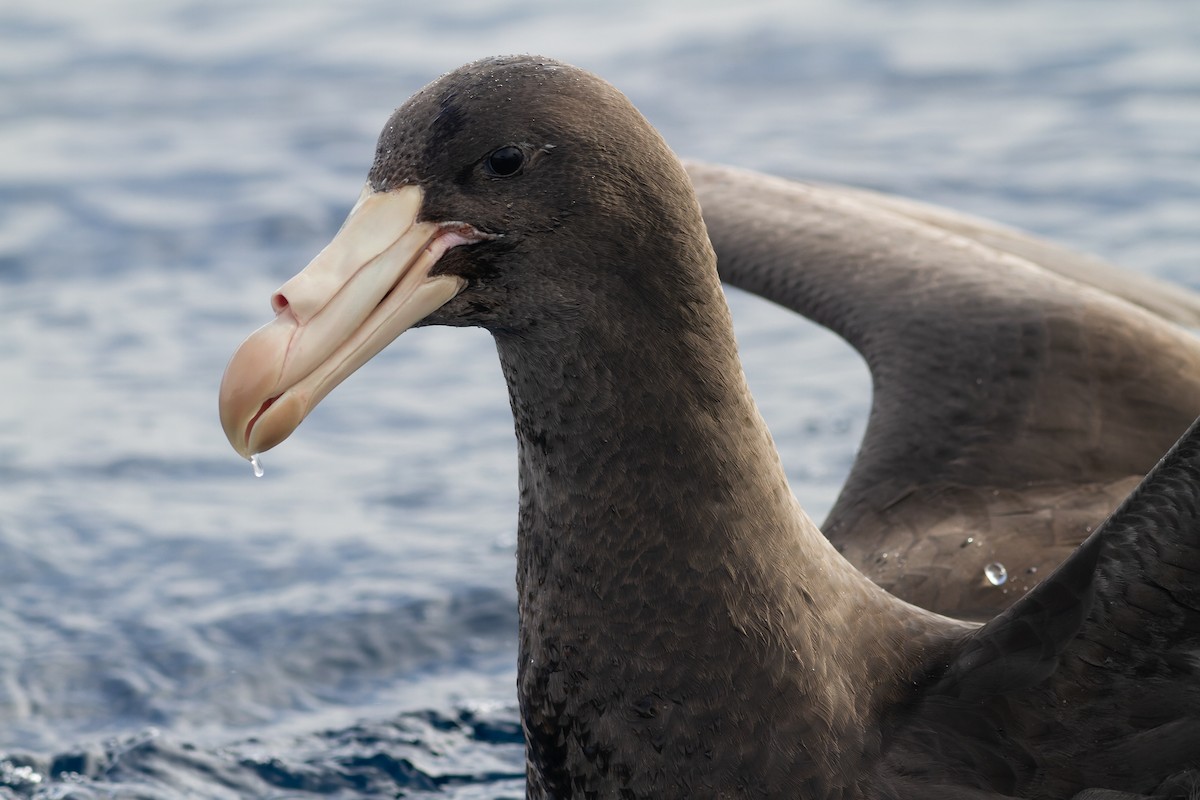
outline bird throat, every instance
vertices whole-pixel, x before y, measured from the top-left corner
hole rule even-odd
[[[568,797],[580,781],[610,787],[615,773],[623,786],[656,786],[653,771],[681,754],[700,770],[726,770],[734,762],[746,781],[768,780],[813,767],[810,757],[792,750],[732,754],[730,742],[802,741],[805,734],[842,742],[838,753],[854,753],[856,733],[843,729],[855,713],[815,666],[844,620],[824,617],[820,597],[846,598],[843,576],[856,592],[863,581],[851,568],[844,577],[836,555],[794,500],[768,433],[745,384],[722,297],[713,306],[664,342],[654,324],[605,325],[546,338],[496,336],[499,355],[509,388],[518,443],[520,490],[517,580],[521,615],[519,689],[531,768],[529,796]],[[820,708],[789,738],[799,704]],[[730,702],[747,710],[732,723],[727,712]]]

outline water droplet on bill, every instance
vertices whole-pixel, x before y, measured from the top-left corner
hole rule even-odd
[[[260,479],[264,474],[264,470],[257,454],[251,455],[250,461],[255,477]]]
[[[985,566],[984,571],[985,577],[992,586],[999,586],[1007,582],[1008,574],[1004,565],[998,562],[992,562]]]

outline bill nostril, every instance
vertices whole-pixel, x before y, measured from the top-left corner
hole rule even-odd
[[[280,292],[276,292],[271,299],[271,305],[272,309],[277,316],[289,307],[289,302],[285,296]]]

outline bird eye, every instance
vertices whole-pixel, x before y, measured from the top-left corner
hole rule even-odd
[[[515,146],[506,146],[498,149],[490,154],[485,161],[485,170],[494,177],[509,177],[519,172],[525,161],[525,156],[521,149]]]

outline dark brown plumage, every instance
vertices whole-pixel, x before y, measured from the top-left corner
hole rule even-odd
[[[359,341],[342,299],[363,296],[351,317],[395,334],[403,323],[480,325],[493,333],[509,389],[518,444],[520,496],[517,572],[521,619],[518,688],[527,745],[530,798],[941,798],[1068,797],[1081,791],[1173,796],[1200,771],[1200,574],[1200,427],[1188,436],[1114,517],[1042,584],[984,627],[933,614],[888,595],[841,556],[797,505],[742,375],[712,250],[686,173],[662,140],[618,91],[586,72],[547,59],[516,57],[478,61],[434,81],[400,108],[385,127],[365,194],[330,247],[273,298],[279,318],[246,341],[231,361],[222,385],[221,416],[231,442],[243,455],[278,442],[346,371],[333,363],[383,345],[373,332],[348,349],[322,337]],[[393,289],[372,289],[375,272],[403,265]]]
[[[1200,412],[1200,339],[1180,326],[1200,327],[1200,295],[1152,281],[1000,226],[911,201],[844,187],[797,183],[731,168],[695,163],[687,165],[701,202],[723,280],[793,309],[836,331],[863,355],[873,376],[874,396],[868,427],[853,469],[822,530],[849,560],[894,595],[941,613],[985,619],[1002,610],[1057,566],[1120,502]],[[1001,590],[984,580],[984,566],[993,561],[1007,566],[1010,582]]]

